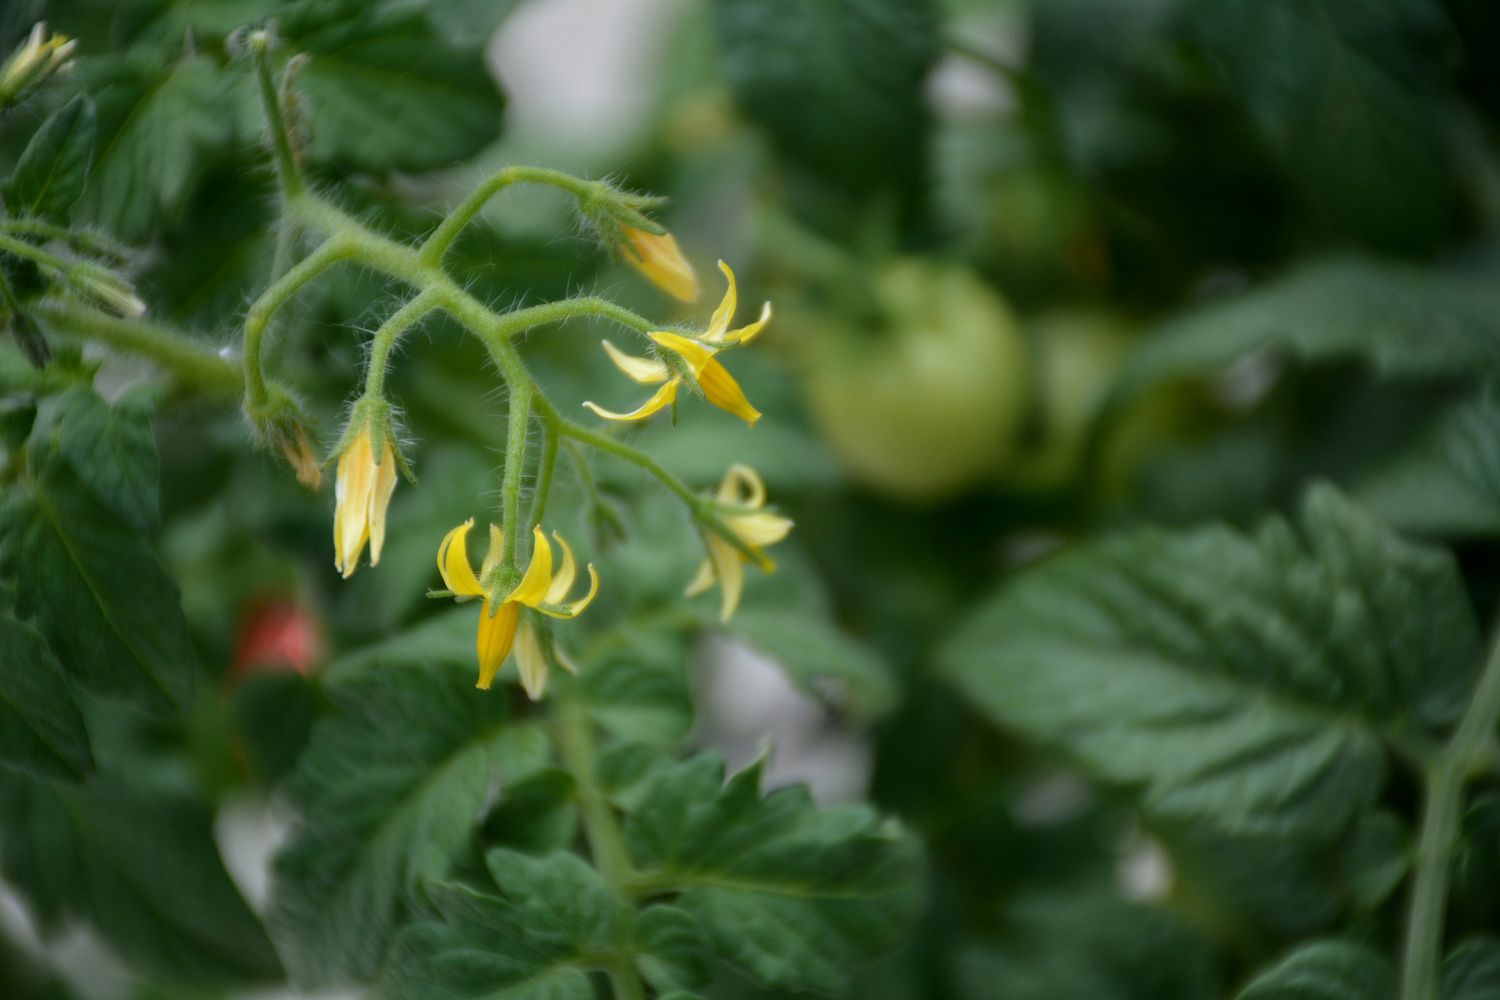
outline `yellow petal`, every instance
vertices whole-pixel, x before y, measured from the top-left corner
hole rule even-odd
[[[564,600],[571,589],[576,575],[576,561],[569,545],[560,533],[553,531],[553,537],[562,550],[563,556],[562,566],[554,575],[550,586],[545,597],[545,603],[556,604]]]
[[[602,340],[602,345],[609,358],[621,372],[636,382],[642,384],[657,384],[668,378],[669,372],[665,363],[657,359],[639,357],[627,354],[619,350],[608,340]]]
[[[665,383],[644,403],[633,411],[622,413],[606,410],[591,402],[585,402],[583,405],[602,418],[618,421],[634,421],[644,419],[654,414],[675,401],[680,379],[673,378]]]
[[[544,601],[551,585],[552,577],[552,554],[550,545],[540,527],[536,526],[533,530],[533,551],[527,571],[520,582],[507,597],[507,601],[535,607]]]
[[[480,672],[476,687],[487,691],[491,686],[495,676],[509,654],[515,634],[520,607],[512,603],[503,603],[492,613],[492,603],[486,600],[481,611],[477,635],[477,649]]]
[[[744,543],[754,548],[774,544],[784,539],[794,525],[790,519],[775,514],[762,512],[754,514],[740,515],[727,515],[722,518],[726,526]]]
[[[483,561],[479,576],[480,581],[487,579],[503,557],[503,533],[499,526],[489,523],[489,544]]]
[[[711,560],[705,558],[694,577],[684,590],[684,597],[694,597],[706,591],[716,582],[716,578]]]
[[[447,533],[440,544],[437,555],[437,566],[447,589],[458,595],[469,596],[481,596],[483,590],[471,567],[466,550],[466,535],[475,522],[470,518]]]
[[[368,512],[374,473],[371,443],[367,430],[362,430],[346,448],[340,457],[336,468],[334,534],[337,567],[346,579],[354,572],[368,535]]]
[[[628,226],[623,228],[625,257],[638,271],[663,290],[683,302],[694,302],[698,297],[699,291],[696,273],[681,251],[675,239],[670,233],[654,234]]]
[[[728,330],[728,326],[737,308],[737,286],[733,270],[722,260],[718,260],[718,267],[727,279],[727,289],[718,307],[712,315],[707,328],[701,339],[709,343],[722,343]]]
[[[599,587],[599,580],[597,572],[592,564],[588,564],[586,568],[590,578],[590,588],[584,596],[570,603],[562,604],[545,603],[537,606],[537,610],[550,617],[562,619],[570,619],[576,617],[590,605],[597,594]]]
[[[392,449],[388,443],[383,451],[381,462],[376,468],[370,501],[369,522],[370,563],[373,567],[379,563],[385,537],[387,511],[397,480],[396,458]]]
[[[713,357],[715,351],[693,339],[669,332],[653,332],[648,336],[659,345],[673,351],[686,361],[696,378],[704,367]]]
[[[742,463],[735,463],[727,471],[716,492],[716,499],[721,503],[738,506],[759,507],[765,505],[766,491],[762,477],[751,467]]]
[[[743,567],[739,551],[726,540],[714,534],[710,534],[705,537],[706,548],[721,590],[721,601],[720,620],[727,623],[739,605],[743,584]]]
[[[519,676],[523,688],[532,701],[539,701],[545,693],[548,671],[548,663],[536,629],[529,620],[521,622],[515,647],[516,658]]]
[[[698,382],[707,401],[753,425],[760,419],[761,414],[748,400],[740,386],[723,365],[711,357],[698,374]]]
[[[737,346],[747,344],[758,336],[765,327],[771,321],[773,314],[771,303],[767,300],[764,304],[759,318],[754,322],[736,330],[730,331],[723,336],[722,341],[724,346]]]

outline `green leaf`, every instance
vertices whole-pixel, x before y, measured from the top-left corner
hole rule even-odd
[[[96,115],[93,103],[86,95],[78,95],[48,117],[30,140],[4,187],[5,206],[12,214],[35,216],[65,225],[72,207],[82,194],[87,180],[96,131]]]
[[[86,786],[63,787],[32,780],[0,777],[0,847],[6,878],[26,895],[47,928],[63,928],[72,918],[85,920],[128,960],[161,977],[216,983],[278,978],[281,969],[269,940],[226,873],[215,846],[211,813],[196,801],[165,794],[127,789],[116,779],[100,776]]]
[[[1065,893],[1037,893],[1020,897],[1006,905],[1003,937],[998,943],[961,952],[958,963],[959,995],[974,998],[1003,997],[1007,1000],[1048,1000],[1059,997],[1087,997],[1091,1000],[1200,1000],[1223,995],[1210,948],[1164,909],[1125,902],[1102,894],[1080,891]]]
[[[150,393],[130,393],[111,406],[88,387],[75,386],[40,403],[33,434],[36,439],[48,438],[76,475],[87,485],[97,501],[132,526],[142,530],[154,529],[158,521],[158,459],[151,423],[154,407]]]
[[[1410,836],[1405,824],[1394,814],[1382,811],[1369,814],[1361,818],[1352,829],[1341,858],[1344,878],[1349,896],[1356,907],[1363,912],[1373,911],[1395,891],[1407,873],[1410,863]]]
[[[692,915],[710,946],[722,957],[741,966],[761,984],[770,988],[837,992],[845,987],[852,966],[872,960],[896,945],[915,914],[919,899],[919,853],[913,841],[863,807],[817,810],[803,786],[782,789],[761,797],[759,764],[724,780],[723,763],[711,755],[702,755],[656,773],[624,828],[630,854],[650,886],[663,892],[680,892],[676,904]]]
[[[1385,778],[1384,732],[1414,725],[1434,730],[1454,720],[1463,703],[1479,656],[1478,630],[1466,591],[1449,554],[1403,541],[1328,486],[1313,488],[1302,508],[1300,530],[1275,517],[1249,535],[1218,526],[1174,533],[1146,528],[1084,545],[1040,563],[991,598],[941,653],[945,671],[987,716],[1031,739],[1063,747],[1093,773],[1107,780],[1143,786],[1145,806],[1161,815],[1243,834],[1333,836],[1373,802]]]
[[[1500,941],[1493,937],[1478,937],[1465,942],[1453,950],[1444,962],[1440,994],[1441,1000],[1487,1000],[1500,995]]]
[[[645,980],[660,993],[668,994],[675,990],[694,992],[706,987],[710,978],[704,943],[694,916],[679,907],[657,904],[644,909],[636,922],[634,939],[639,949],[637,964]]]
[[[87,64],[83,82],[97,104],[100,136],[93,174],[81,203],[85,215],[123,240],[142,241],[183,206],[198,176],[214,157],[224,154],[236,139],[240,124],[230,77],[206,54],[163,60],[159,53],[136,53],[124,56],[99,58]]]
[[[418,172],[447,167],[482,150],[499,136],[503,100],[486,66],[480,38],[461,46],[440,35],[424,16],[400,12],[330,20],[316,27],[286,26],[293,43],[312,57],[296,78],[311,131],[306,153],[314,161],[357,170]]]
[[[1451,29],[1441,3],[1415,0],[1353,5],[1316,0],[1199,0],[1188,7],[1209,64],[1224,75],[1227,93],[1244,105],[1272,152],[1301,184],[1320,214],[1354,236],[1388,247],[1420,247],[1432,244],[1447,229],[1450,195],[1448,142],[1440,118],[1431,114],[1432,102],[1444,100],[1442,60],[1422,52],[1447,42]]]
[[[1363,945],[1336,941],[1327,941],[1304,945],[1267,971],[1254,978],[1238,995],[1238,1000],[1394,1000],[1396,994],[1394,974],[1389,961],[1382,955]]]
[[[0,762],[40,777],[77,778],[93,771],[93,759],[84,722],[62,675],[62,668],[38,632],[6,611],[0,611]]]
[[[35,623],[73,680],[93,693],[126,699],[147,711],[162,712],[187,703],[192,693],[195,659],[176,588],[139,529],[101,504],[67,459],[34,436],[27,453],[27,488],[11,488],[0,502],[0,568],[17,583],[17,612]]]
[[[707,981],[701,948],[688,915],[669,906],[651,906],[637,917],[593,867],[573,853],[555,852],[539,858],[500,848],[487,854],[487,866],[499,893],[454,883],[431,885],[427,895],[432,918],[412,925],[402,933],[382,983],[383,995],[392,1000],[471,997],[512,1000],[594,1000],[588,972],[616,968],[634,958],[646,980],[663,992]]]
[[[503,691],[476,692],[472,672],[445,663],[420,668],[417,661],[391,661],[329,684],[328,693],[338,712],[318,725],[287,791],[303,816],[298,831],[275,861],[276,885],[270,923],[296,981],[311,984],[373,979],[410,908],[413,891],[426,881],[444,878],[455,860],[470,848],[498,780],[504,789],[545,764],[547,743],[536,729],[509,721]]]
[[[922,85],[940,50],[940,12],[930,0],[825,0],[816,4],[791,0],[718,0],[715,7],[722,70],[747,114],[768,129],[788,153],[824,173],[861,186],[884,178],[909,185],[920,172],[928,123]]]
[[[1409,447],[1365,476],[1358,484],[1356,496],[1400,529],[1430,534],[1468,536],[1500,533],[1500,403],[1489,393],[1451,406]]]
[[[1272,351],[1303,363],[1362,358],[1383,374],[1408,376],[1471,375],[1500,369],[1500,292],[1491,281],[1450,275],[1408,265],[1344,257],[1304,265],[1259,288],[1232,299],[1193,310],[1165,325],[1132,356],[1120,373],[1112,394],[1116,403],[1169,380],[1215,372],[1256,351]]]

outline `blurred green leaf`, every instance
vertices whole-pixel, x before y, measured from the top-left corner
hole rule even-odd
[[[6,207],[13,214],[34,216],[65,225],[72,207],[82,194],[88,177],[96,130],[96,116],[93,102],[85,95],[78,95],[49,116],[32,137],[3,188]]]
[[[1194,309],[1165,325],[1139,348],[1122,369],[1113,392],[1117,400],[1130,397],[1169,380],[1218,371],[1255,351],[1272,351],[1306,364],[1343,359],[1364,359],[1382,374],[1403,376],[1476,375],[1500,369],[1500,291],[1491,280],[1456,276],[1414,266],[1355,258],[1327,260],[1304,265],[1259,288],[1225,302]]]
[[[1493,937],[1482,937],[1469,940],[1459,945],[1447,956],[1442,971],[1441,1000],[1484,1000],[1500,995],[1500,941]]]
[[[1500,531],[1500,404],[1491,393],[1453,404],[1439,415],[1415,443],[1359,480],[1356,496],[1402,530],[1439,535],[1492,535]]]
[[[1396,995],[1394,975],[1389,961],[1382,955],[1363,945],[1345,942],[1329,941],[1304,945],[1267,971],[1257,976],[1238,995],[1237,1000],[1394,1000]]]
[[[1164,909],[1125,902],[1105,895],[1083,893],[1025,896],[1006,905],[1001,944],[971,948],[959,954],[958,978],[961,994],[974,1000],[998,996],[1010,1000],[1050,1000],[1057,997],[1087,997],[1091,1000],[1207,1000],[1223,995],[1209,946]]]
[[[1446,60],[1431,51],[1448,41],[1449,26],[1443,4],[1434,0],[1398,0],[1353,4],[1311,0],[1196,0],[1189,10],[1195,34],[1215,68],[1222,72],[1229,93],[1242,103],[1281,162],[1306,188],[1316,208],[1331,218],[1339,229],[1383,247],[1428,247],[1443,232],[1449,207],[1448,152],[1441,116],[1431,112],[1441,98]]]
[[[920,896],[918,849],[912,840],[862,807],[817,810],[803,786],[780,789],[762,798],[758,763],[725,780],[722,761],[707,753],[655,773],[624,829],[630,853],[647,883],[663,892],[681,892],[676,903],[693,916],[713,949],[768,988],[839,992],[856,964],[872,960],[895,945],[915,915]]]
[[[355,170],[419,172],[447,167],[478,152],[499,137],[503,99],[484,62],[482,38],[472,37],[463,46],[442,35],[419,13],[392,8],[384,11],[360,4],[360,16],[330,17],[328,8],[306,8],[319,23],[305,26],[289,20],[285,27],[293,47],[312,56],[295,80],[310,132],[306,153],[313,161]]]
[[[722,71],[747,114],[768,129],[789,154],[827,176],[867,188],[872,182],[893,182],[902,187],[915,184],[924,162],[928,121],[922,84],[940,50],[940,11],[930,0],[826,0],[816,3],[782,0],[718,0],[715,5]]]
[[[1456,719],[1479,657],[1478,627],[1454,562],[1447,553],[1403,541],[1332,489],[1313,488],[1302,507],[1300,531],[1276,517],[1248,535],[1217,526],[1175,533],[1146,529],[1117,535],[1047,559],[999,590],[941,652],[945,670],[988,717],[1032,739],[1064,747],[1099,778],[1144,786],[1145,805],[1161,815],[1205,823],[1233,833],[1332,836],[1372,803],[1385,778],[1382,733],[1412,724],[1433,729]]]
[[[1382,811],[1363,816],[1351,830],[1341,860],[1348,891],[1356,908],[1365,911],[1372,911],[1387,899],[1401,883],[1410,865],[1410,835],[1404,823],[1393,813]]]
[[[126,699],[147,711],[158,712],[186,704],[192,693],[195,659],[176,588],[139,529],[102,504],[65,456],[34,435],[28,447],[26,488],[11,488],[0,502],[0,568],[17,583],[17,612],[34,621],[74,680],[94,693]]]
[[[497,781],[516,782],[545,763],[546,749],[539,732],[511,721],[501,690],[475,696],[472,672],[442,662],[425,666],[418,660],[384,662],[377,668],[329,683],[327,691],[337,713],[318,724],[287,791],[303,817],[296,834],[278,856],[271,925],[295,979],[302,984],[325,984],[374,978],[410,909],[411,893],[424,881],[443,878],[456,859],[470,848]]]
[[[90,60],[82,77],[84,90],[92,95],[98,108],[99,136],[93,173],[81,204],[84,215],[123,240],[141,241],[184,206],[194,182],[212,158],[226,152],[235,140],[240,124],[230,77],[206,54],[163,59],[159,53],[129,53]]]
[[[629,915],[624,905],[591,867],[577,856],[561,852],[537,859],[503,849],[488,854],[488,866],[501,895],[494,895],[454,884],[432,886],[427,895],[438,920],[417,924],[402,934],[384,981],[384,995],[394,1000],[425,1000],[436,995],[503,998],[507,1000],[594,1000],[587,970],[610,963],[621,950],[621,934]]]
[[[37,776],[62,779],[82,777],[93,770],[94,763],[82,717],[63,678],[62,668],[40,634],[5,610],[0,610],[0,762]]]
[[[32,780],[0,776],[0,851],[7,879],[24,893],[49,930],[66,926],[69,918],[87,920],[123,957],[160,977],[218,984],[275,979],[282,974],[274,949],[222,866],[214,840],[211,813],[197,801],[175,796],[126,788],[116,779],[100,776],[85,787],[63,787]]]
[[[155,406],[149,389],[129,393],[110,405],[88,387],[76,386],[43,400],[38,407],[37,418],[32,433],[37,440],[49,440],[98,502],[132,526],[141,530],[153,530],[158,522],[158,459],[151,423]]]
[[[658,904],[649,907],[640,913],[635,930],[635,940],[639,949],[637,963],[647,982],[664,995],[676,990],[692,991],[702,989],[710,979],[704,944],[696,919],[689,912],[674,906]]]

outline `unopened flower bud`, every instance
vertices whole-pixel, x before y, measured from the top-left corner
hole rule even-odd
[[[11,106],[18,103],[68,64],[76,47],[76,41],[58,33],[47,37],[45,23],[38,22],[26,40],[0,66],[0,106]]]

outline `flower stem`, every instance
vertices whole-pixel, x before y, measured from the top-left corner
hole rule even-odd
[[[539,167],[509,166],[492,175],[472,190],[427,239],[419,251],[423,263],[435,266],[441,263],[444,255],[461,232],[483,208],[490,198],[506,187],[518,183],[535,183],[553,186],[569,193],[581,200],[596,196],[602,186],[558,171]]]
[[[289,203],[299,197],[306,188],[297,168],[289,133],[271,74],[270,59],[270,40],[261,32],[260,37],[254,40],[252,46],[261,102],[266,118],[279,185],[284,199]]]
[[[387,319],[372,337],[366,379],[365,395],[378,397],[383,395],[383,385],[391,351],[403,335],[437,306],[437,296],[432,293],[424,292],[411,299]]]
[[[263,338],[271,317],[317,276],[340,261],[355,256],[355,247],[340,239],[329,239],[265,290],[247,312],[244,329],[244,389],[247,402],[254,405],[265,401],[267,392],[261,360]]]
[[[510,403],[507,421],[507,441],[501,493],[502,505],[503,554],[501,572],[515,569],[518,543],[519,507],[533,390],[532,382],[523,372],[518,374],[501,369],[510,393]]]
[[[1426,771],[1421,828],[1416,849],[1415,872],[1408,909],[1401,975],[1400,1000],[1430,1000],[1438,995],[1445,917],[1452,863],[1459,841],[1464,785],[1476,773],[1484,769],[1500,715],[1500,637],[1495,638],[1473,697],[1451,738]]]
[[[530,527],[534,528],[542,523],[554,478],[560,437],[552,423],[541,421],[544,436],[543,448],[538,467],[536,492],[532,504],[530,522]]]
[[[56,300],[46,300],[32,307],[33,315],[43,320],[49,330],[61,336],[87,340],[146,357],[184,381],[217,395],[238,397],[243,384],[239,366],[218,353],[173,330],[142,320],[121,318],[78,304]]]

